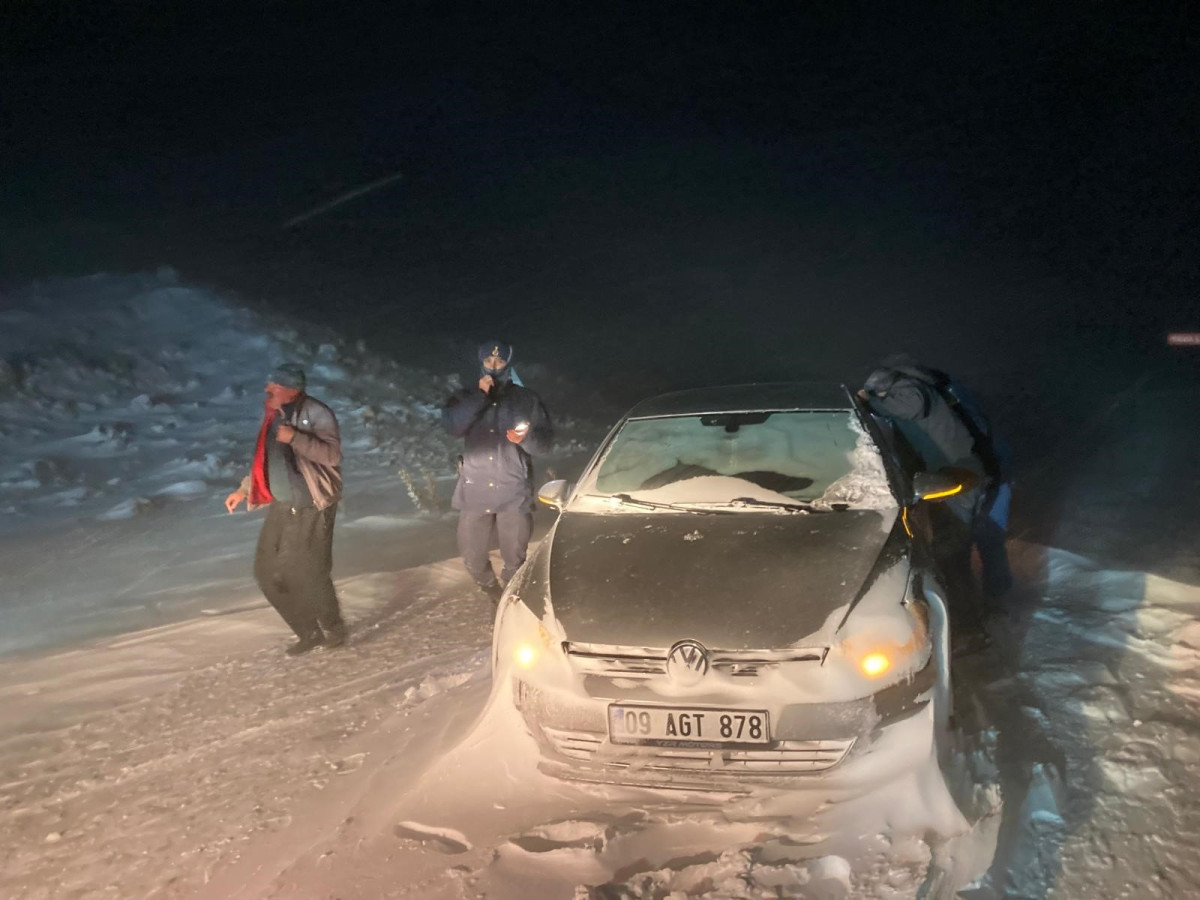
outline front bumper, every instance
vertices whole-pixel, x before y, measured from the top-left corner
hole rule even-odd
[[[904,769],[920,751],[932,728],[931,702],[936,680],[936,666],[932,658],[921,671],[870,696],[846,702],[802,703],[781,706],[772,717],[772,744],[722,748],[639,746],[611,743],[607,733],[607,706],[613,700],[590,690],[587,696],[559,691],[543,691],[530,682],[513,678],[513,701],[543,753],[542,770],[567,779],[687,789],[742,791],[761,785],[799,787],[838,780],[845,770],[847,784],[860,780],[854,768],[865,769],[873,781]],[[708,705],[719,707],[729,705],[714,697]],[[634,699],[624,692],[619,699]]]

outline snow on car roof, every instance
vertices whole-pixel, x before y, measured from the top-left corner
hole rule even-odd
[[[628,419],[727,412],[750,412],[796,410],[849,410],[853,408],[851,397],[844,385],[826,382],[785,382],[781,383],[758,383],[689,389],[667,393],[641,401],[626,414]]]

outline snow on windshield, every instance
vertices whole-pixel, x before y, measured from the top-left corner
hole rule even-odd
[[[848,422],[856,437],[849,471],[829,485],[818,502],[824,504],[844,503],[853,508],[868,509],[891,509],[898,505],[892,492],[879,452],[871,438],[854,416],[848,416]]]
[[[719,502],[741,497],[808,502],[820,504],[842,503],[861,508],[882,508],[895,506],[878,451],[849,410],[672,417],[629,421],[618,434],[595,475],[595,490],[607,494],[625,493],[665,503]]]

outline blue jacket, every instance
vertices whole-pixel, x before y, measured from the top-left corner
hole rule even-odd
[[[532,511],[534,494],[531,457],[548,453],[553,442],[553,428],[549,414],[537,394],[528,388],[507,381],[485,394],[475,386],[462,389],[450,397],[442,409],[442,424],[451,435],[466,439],[461,468],[452,503],[455,509],[479,512],[499,512],[517,505],[525,512]],[[529,431],[519,445],[508,440],[507,431],[522,422],[529,422]]]

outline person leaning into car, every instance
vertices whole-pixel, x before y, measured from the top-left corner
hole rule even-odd
[[[465,446],[452,504],[460,513],[457,536],[463,563],[478,586],[495,600],[525,560],[532,529],[534,493],[531,457],[549,452],[554,437],[550,417],[538,395],[522,385],[511,368],[512,346],[501,341],[489,341],[478,348],[479,381],[451,395],[442,409],[442,424],[451,435],[463,438]],[[488,556],[493,531],[497,534],[504,565],[498,581]]]
[[[1009,492],[1000,450],[989,425],[976,423],[971,416],[983,417],[971,397],[966,404],[954,395],[966,390],[940,371],[922,366],[906,357],[898,357],[871,373],[860,393],[874,411],[890,420],[920,459],[925,471],[946,470],[961,473],[966,489],[931,511],[942,526],[940,530],[957,565],[952,567],[960,578],[966,579],[971,545],[978,549],[982,563],[984,600],[996,607],[1013,584],[1005,544]]]

